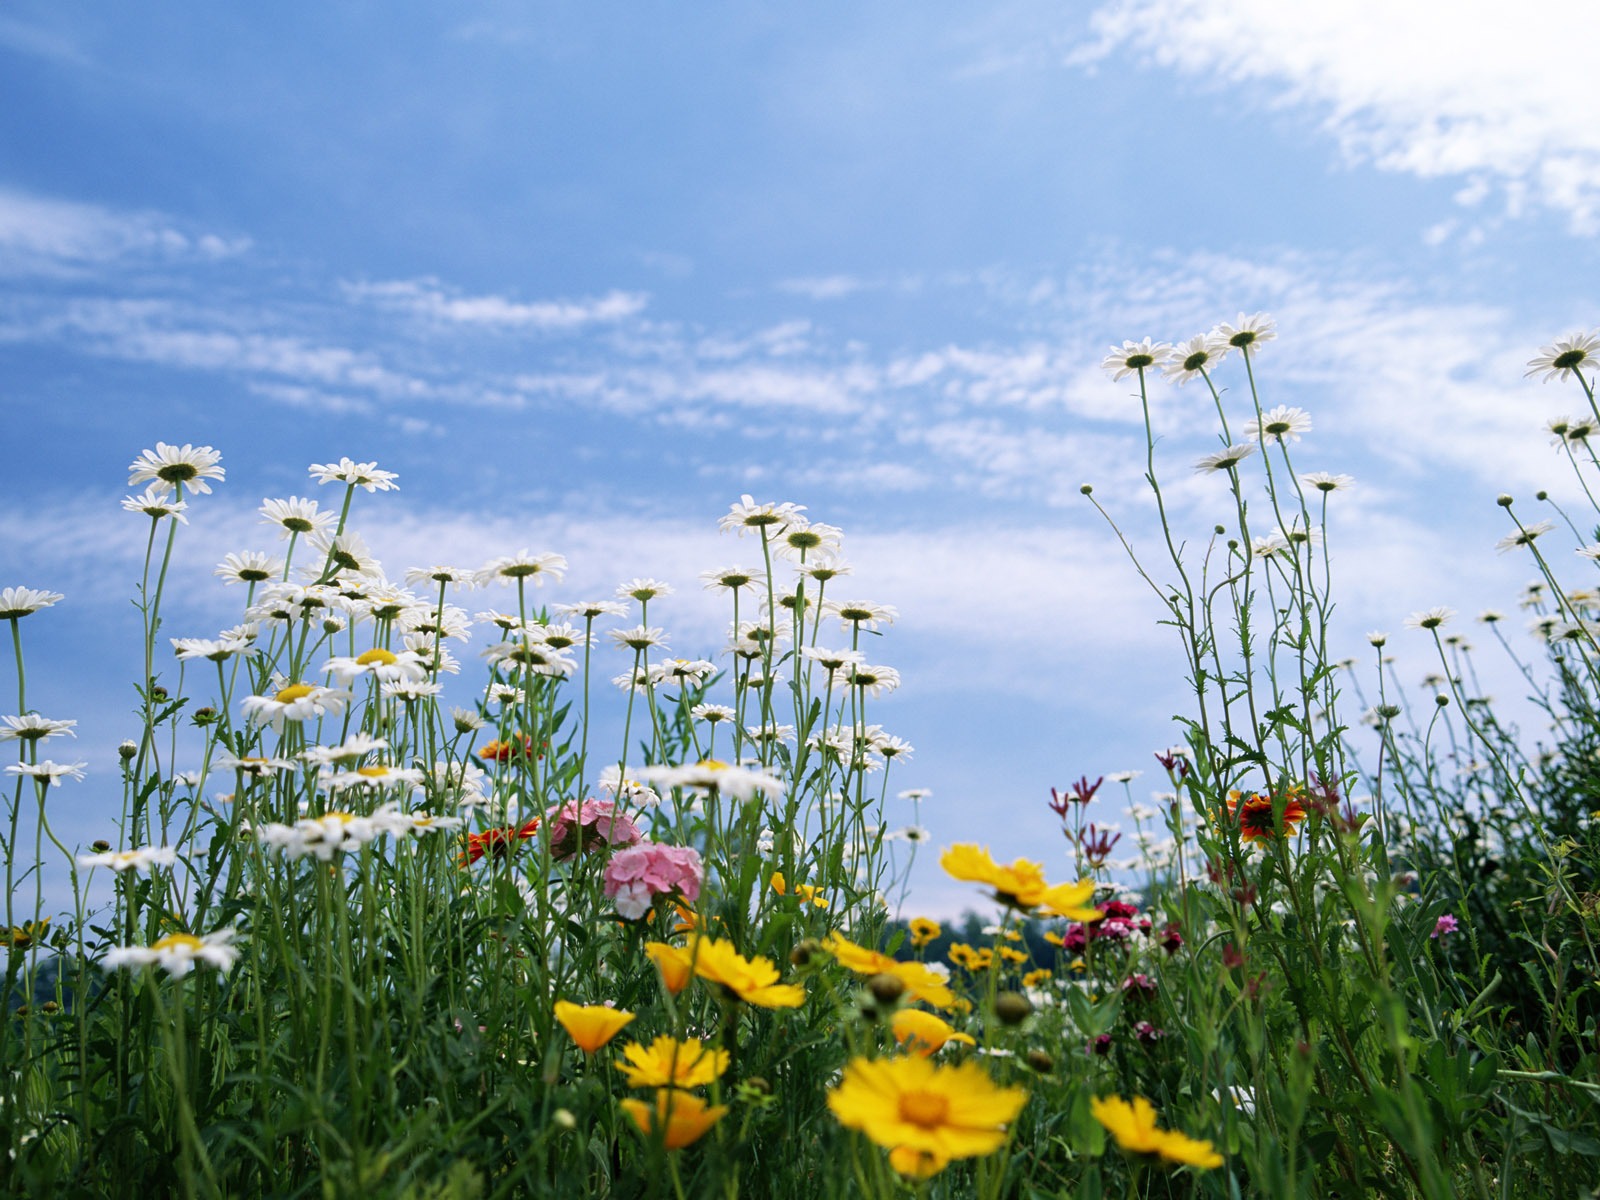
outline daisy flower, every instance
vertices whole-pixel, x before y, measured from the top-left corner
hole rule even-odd
[[[1300,408],[1280,405],[1262,415],[1260,419],[1253,419],[1245,423],[1243,431],[1245,438],[1260,441],[1272,440],[1281,444],[1301,441],[1299,436],[1312,430],[1311,416]]]
[[[425,774],[418,769],[392,767],[382,764],[371,764],[344,771],[325,770],[321,781],[330,794],[351,789],[370,790],[389,787],[401,787],[414,788],[421,786]]]
[[[248,551],[241,553],[229,553],[212,573],[223,580],[225,585],[240,583],[258,583],[278,578],[283,571],[284,563],[261,552]]]
[[[109,851],[97,854],[79,854],[76,859],[79,865],[89,867],[107,867],[119,874],[127,870],[148,872],[155,865],[171,866],[176,862],[176,850],[169,846],[159,846],[117,851]]]
[[[0,591],[0,620],[6,619],[15,620],[44,608],[52,606],[65,598],[62,594],[22,587],[8,587]]]
[[[1580,366],[1591,365],[1600,349],[1600,334],[1576,332],[1541,349],[1539,355],[1528,362],[1525,377],[1542,376],[1542,383],[1554,379],[1564,379],[1570,374],[1577,372]]]
[[[1218,346],[1213,334],[1200,334],[1174,346],[1162,366],[1163,375],[1170,381],[1181,386],[1198,376],[1209,366],[1219,360]]]
[[[427,665],[417,653],[408,650],[397,653],[380,647],[368,650],[356,657],[333,657],[324,667],[325,673],[332,674],[340,685],[348,687],[360,678],[373,678],[383,681],[398,679],[421,679],[426,677]]]
[[[375,462],[357,463],[347,457],[343,457],[335,464],[310,464],[309,471],[312,479],[319,483],[344,482],[353,487],[361,487],[369,492],[398,490],[397,474],[377,469]]]
[[[826,557],[837,553],[842,545],[843,530],[835,526],[821,523],[808,523],[798,519],[782,531],[774,540],[774,548],[779,555],[798,562],[813,552]]]
[[[20,763],[6,766],[5,773],[17,776],[25,776],[44,781],[46,786],[57,784],[68,778],[81,781],[85,778],[83,769],[88,765],[86,761],[68,764],[59,764],[49,760],[36,763]]]
[[[226,973],[238,958],[239,951],[231,944],[235,934],[233,927],[224,927],[200,938],[186,932],[169,934],[147,947],[133,946],[112,948],[106,955],[102,964],[109,969],[124,967],[137,968],[152,965],[159,966],[172,976],[181,978],[189,974],[197,962],[209,964]]]
[[[1237,443],[1212,454],[1200,458],[1195,464],[1195,471],[1208,473],[1224,470],[1232,470],[1241,461],[1255,451],[1255,444],[1247,441]]]
[[[479,577],[478,572],[444,565],[435,565],[408,569],[403,577],[406,584],[412,586],[437,585],[453,585],[467,591],[478,585]]]
[[[207,480],[223,481],[226,472],[219,465],[221,454],[208,446],[196,447],[190,444],[177,447],[158,441],[155,450],[146,450],[129,465],[129,486],[145,483],[155,483],[166,488],[185,486],[195,493],[207,494],[211,491]]]
[[[895,669],[883,666],[852,665],[848,670],[846,681],[853,687],[861,688],[874,697],[879,697],[897,689],[900,684],[900,675]]]
[[[655,647],[666,648],[664,629],[660,627],[649,627],[641,625],[626,629],[608,631],[608,635],[620,646],[639,651]]]
[[[214,762],[214,769],[221,771],[233,770],[254,778],[258,778],[283,771],[293,771],[297,765],[293,760],[266,756],[241,756],[223,755]]]
[[[360,535],[352,532],[345,532],[330,540],[326,534],[316,535],[309,539],[311,545],[317,553],[324,555],[329,561],[329,567],[336,572],[348,572],[372,578],[381,578],[383,574],[381,564],[372,553]],[[318,568],[313,568],[319,577],[322,571]]]
[[[220,662],[233,655],[251,649],[252,640],[241,638],[202,639],[198,638],[170,638],[177,659],[184,661],[204,658]]]
[[[0,742],[15,740],[29,742],[47,740],[52,737],[63,735],[76,737],[74,728],[78,721],[49,719],[33,713],[18,716],[0,716]]]
[[[514,554],[495,558],[478,571],[476,578],[480,587],[496,582],[512,582],[530,580],[536,586],[542,586],[546,576],[559,583],[568,568],[568,561],[563,555],[555,553],[534,554],[525,548]]]
[[[1231,348],[1247,352],[1276,337],[1274,320],[1262,312],[1248,316],[1240,312],[1233,324],[1221,323],[1210,334],[1224,354]]]
[[[1315,472],[1299,476],[1302,484],[1324,493],[1346,490],[1354,485],[1355,480],[1347,474],[1332,474],[1325,472]]]
[[[342,712],[347,701],[353,698],[350,692],[301,682],[287,684],[271,695],[254,695],[244,698],[241,707],[248,721],[253,724],[269,724],[277,732],[281,732],[285,720],[298,722],[330,714],[336,715]]]
[[[660,788],[688,788],[714,792],[738,800],[752,800],[762,796],[781,797],[787,789],[783,780],[757,771],[731,766],[724,762],[708,759],[698,763],[679,766],[660,765],[638,768],[634,773],[639,780]]]
[[[628,615],[629,610],[627,606],[615,600],[590,600],[555,606],[554,611],[569,618],[580,618],[586,621],[591,621],[602,616],[611,616],[622,617]]]
[[[899,614],[896,608],[890,605],[856,601],[837,602],[827,601],[823,611],[831,613],[839,618],[845,631],[850,632],[855,629],[863,628],[876,631],[880,624],[893,624]]]
[[[749,586],[762,578],[762,572],[759,568],[747,567],[729,567],[705,572],[700,575],[707,589],[720,588],[731,591],[736,591],[743,587]]]
[[[656,598],[671,595],[674,590],[670,584],[649,578],[635,578],[618,585],[615,594],[618,599],[634,599],[642,604]]]
[[[186,501],[176,499],[168,488],[158,484],[151,484],[139,496],[127,496],[121,504],[125,511],[145,514],[156,520],[169,516],[181,523],[187,524],[188,520],[184,513],[188,506]]]
[[[750,530],[761,531],[776,526],[787,525],[804,518],[799,517],[805,506],[787,502],[775,503],[756,503],[751,495],[745,493],[719,521],[719,529],[724,532],[733,531],[741,535]]]
[[[1100,365],[1102,369],[1110,371],[1114,381],[1119,381],[1128,376],[1143,371],[1164,361],[1172,351],[1172,345],[1164,342],[1156,343],[1146,336],[1141,342],[1125,341],[1121,347],[1112,346]]]
[[[1497,552],[1504,553],[1514,549],[1531,545],[1537,538],[1554,529],[1554,523],[1546,520],[1521,528],[1516,532],[1501,539],[1495,544]]]
[[[1440,606],[1412,614],[1406,618],[1404,624],[1406,628],[1429,630],[1436,629],[1450,621],[1455,615],[1454,610],[1447,607]]]
[[[287,499],[266,499],[258,510],[265,523],[279,527],[282,537],[287,538],[299,534],[320,534],[336,523],[337,515],[319,511],[319,503],[314,499],[292,496]]]

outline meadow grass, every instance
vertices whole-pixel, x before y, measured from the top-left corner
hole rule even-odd
[[[671,586],[635,578],[605,598],[554,603],[566,560],[524,550],[476,568],[425,566],[388,581],[354,526],[396,481],[373,463],[313,464],[338,510],[296,497],[263,505],[285,553],[230,555],[216,573],[242,593],[241,623],[210,638],[165,637],[161,609],[184,529],[225,474],[213,448],[159,444],[131,464],[128,511],[145,520],[139,736],[123,744],[117,842],[67,848],[49,824],[56,788],[75,785],[83,764],[52,759],[73,723],[29,711],[25,635],[61,596],[15,586],[0,594],[14,649],[17,707],[0,734],[15,745],[5,822],[8,1017],[0,1026],[0,1175],[12,1195],[478,1197],[482,1196],[1505,1197],[1600,1195],[1596,1049],[1600,835],[1600,592],[1571,583],[1556,541],[1570,535],[1586,570],[1600,554],[1600,512],[1530,524],[1507,496],[1508,548],[1534,557],[1541,581],[1525,598],[1549,652],[1543,664],[1519,659],[1497,613],[1484,620],[1551,722],[1541,747],[1497,719],[1448,609],[1408,621],[1438,651],[1439,675],[1421,700],[1400,689],[1379,633],[1368,665],[1332,658],[1333,564],[1326,513],[1350,480],[1296,468],[1309,414],[1262,400],[1256,373],[1272,322],[1245,317],[1175,347],[1146,340],[1113,349],[1104,366],[1137,385],[1161,535],[1148,555],[1084,487],[1163,606],[1193,695],[1178,744],[1155,755],[1166,786],[1150,804],[1133,804],[1132,771],[1050,792],[1068,871],[962,844],[941,848],[941,866],[1003,915],[949,926],[899,916],[921,827],[886,828],[881,810],[906,745],[872,720],[898,673],[869,660],[895,610],[850,597],[839,531],[788,505],[742,498],[721,522],[751,562],[702,576],[728,602],[729,642],[720,662],[675,659],[653,617]],[[1196,468],[1215,479],[1222,521],[1197,538],[1173,526],[1162,489],[1150,390],[1176,384],[1215,407],[1219,444]],[[1535,371],[1578,383],[1594,416],[1551,425],[1586,495],[1600,478],[1590,366],[1600,340],[1577,336],[1534,359]],[[456,653],[472,627],[491,634],[477,680]],[[596,706],[620,706],[621,740],[590,739]],[[63,877],[72,908],[47,912],[45,872]],[[465,596],[482,588],[504,605],[468,617]],[[1134,829],[1110,829],[1107,814],[1126,803]]]

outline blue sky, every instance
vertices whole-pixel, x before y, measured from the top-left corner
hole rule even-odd
[[[1548,38],[1582,46],[1600,18],[1574,3],[1536,23],[1486,4],[1291,6],[1260,0],[1131,0],[1127,3],[512,4],[120,7],[56,1],[0,9],[0,404],[10,449],[0,509],[0,584],[55,588],[68,600],[27,622],[32,705],[77,720],[91,775],[54,798],[85,841],[115,807],[113,745],[128,731],[137,654],[129,605],[143,529],[119,509],[129,460],[155,440],[215,444],[229,480],[192,507],[167,634],[208,635],[237,618],[209,571],[225,552],[270,546],[253,512],[263,497],[308,493],[305,465],[350,455],[401,473],[399,495],[365,499],[356,523],[391,571],[530,548],[566,553],[573,570],[555,600],[592,595],[636,574],[673,580],[681,592],[660,614],[681,654],[716,650],[724,616],[696,587],[697,572],[744,557],[714,522],[741,493],[806,504],[812,517],[844,526],[858,594],[902,609],[880,653],[906,680],[879,715],[919,749],[893,784],[929,787],[934,846],[970,838],[1063,864],[1044,797],[1070,778],[1138,767],[1147,785],[1183,702],[1176,645],[1078,487],[1083,480],[1148,542],[1137,405],[1097,367],[1108,343],[1148,335],[1172,341],[1257,309],[1276,315],[1280,336],[1261,358],[1267,400],[1304,406],[1317,422],[1297,461],[1358,477],[1331,517],[1340,633],[1349,649],[1429,604],[1512,609],[1530,564],[1492,552],[1506,526],[1493,495],[1566,485],[1540,426],[1577,397],[1521,378],[1540,344],[1595,322],[1590,277],[1600,213],[1600,84]],[[1177,521],[1203,537],[1223,495],[1188,469],[1213,435],[1193,387],[1155,399]],[[966,895],[919,867],[918,895],[937,910]],[[1405,678],[1430,669],[1422,647],[1396,638]]]

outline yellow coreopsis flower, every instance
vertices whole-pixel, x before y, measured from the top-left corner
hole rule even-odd
[[[957,844],[942,853],[939,863],[946,872],[956,879],[987,884],[992,888],[996,899],[1001,903],[1020,910],[1029,910],[1036,906],[1049,891],[1042,865],[1034,861],[1020,858],[1007,865],[996,864],[987,848],[971,844]]]
[[[1050,888],[1038,902],[1047,912],[1070,920],[1087,923],[1102,920],[1106,914],[1091,904],[1097,886],[1092,879],[1085,879],[1074,883],[1063,883]]]
[[[909,925],[910,936],[913,947],[919,948],[928,944],[939,937],[942,932],[941,926],[936,922],[927,918],[919,917],[913,919]]]
[[[593,1053],[605,1045],[624,1027],[635,1018],[635,1014],[602,1005],[582,1006],[563,1000],[554,1005],[555,1016],[578,1046],[588,1053]]]
[[[941,1009],[949,1008],[954,1001],[954,994],[939,975],[921,963],[899,961],[888,955],[857,945],[836,932],[823,941],[823,948],[848,970],[866,976],[889,974],[899,979],[912,999],[919,1000]]]
[[[663,984],[671,994],[676,995],[682,992],[688,985],[693,976],[693,967],[689,952],[685,949],[660,942],[648,942],[644,948],[647,954],[655,963],[661,975]]]
[[[675,1150],[690,1145],[704,1135],[728,1110],[728,1106],[710,1105],[691,1093],[671,1088],[658,1088],[653,1104],[633,1099],[625,1099],[619,1102],[646,1138],[656,1136],[659,1130],[666,1150]]]
[[[949,1042],[975,1045],[975,1038],[959,1031],[936,1015],[910,1008],[897,1011],[891,1021],[891,1031],[896,1040],[910,1052],[927,1058]]]
[[[687,951],[692,960],[695,975],[726,988],[741,1000],[762,1007],[797,1007],[804,1002],[805,992],[802,986],[780,984],[778,968],[769,960],[759,956],[752,959],[743,958],[729,941],[702,937],[695,940]]]
[[[937,1066],[922,1057],[872,1060],[858,1057],[846,1066],[841,1083],[828,1094],[828,1105],[840,1123],[898,1154],[897,1171],[910,1164],[987,1155],[999,1149],[1007,1137],[1006,1128],[1028,1100],[1025,1089],[998,1087],[977,1063],[969,1061],[956,1066]]]
[[[691,1038],[680,1041],[665,1035],[656,1038],[649,1047],[633,1041],[624,1046],[622,1052],[626,1061],[619,1066],[631,1087],[671,1087],[686,1089],[708,1085],[725,1071],[730,1061],[729,1051],[704,1047],[699,1039]]]
[[[1136,1096],[1131,1103],[1114,1095],[1102,1098],[1093,1096],[1090,1101],[1091,1113],[1110,1133],[1120,1148],[1131,1153],[1157,1156],[1165,1162],[1210,1169],[1223,1165],[1224,1159],[1214,1151],[1210,1141],[1192,1139],[1181,1133],[1157,1129],[1155,1109],[1148,1100]]]

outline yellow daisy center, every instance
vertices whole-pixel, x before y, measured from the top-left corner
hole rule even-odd
[[[397,662],[397,655],[389,650],[381,648],[374,648],[358,656],[355,660],[357,664],[362,666],[381,665],[385,666],[392,665]]]
[[[389,769],[383,765],[370,765],[357,768],[356,773],[362,776],[370,778],[381,778],[389,775]]]
[[[275,701],[281,704],[289,704],[311,695],[314,690],[312,684],[298,683],[282,688],[274,697]]]
[[[167,950],[188,949],[192,951],[196,951],[202,948],[204,944],[201,939],[190,934],[184,933],[175,933],[164,936],[152,945],[151,950]]]
[[[940,1128],[946,1121],[949,1110],[949,1100],[943,1095],[921,1092],[908,1092],[899,1098],[899,1115],[903,1121],[927,1129]]]

